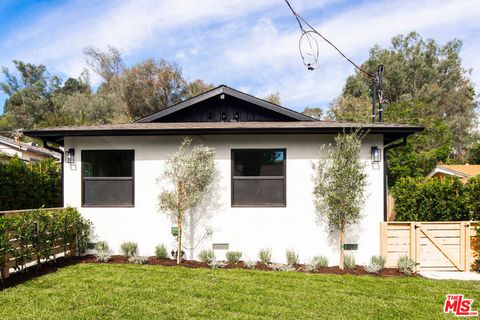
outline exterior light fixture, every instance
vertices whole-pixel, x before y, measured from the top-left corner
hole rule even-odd
[[[65,159],[65,163],[74,163],[74,159],[75,151],[72,147],[72,149],[68,149],[67,153],[66,151]]]
[[[371,159],[372,163],[377,163],[381,162],[381,149],[375,146],[371,147]]]

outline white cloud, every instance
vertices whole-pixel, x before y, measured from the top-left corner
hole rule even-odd
[[[81,49],[91,45],[102,48],[110,44],[120,49],[129,63],[138,62],[148,57],[178,60],[189,79],[200,78],[216,84],[226,83],[260,96],[273,92],[279,92],[283,102],[300,110],[304,106],[325,106],[339,94],[346,78],[355,69],[323,42],[320,47],[321,67],[311,73],[305,70],[298,52],[299,29],[284,2],[276,0],[210,0],[154,1],[117,0],[109,2],[86,2],[80,1],[64,4],[19,26],[15,32],[0,40],[0,62],[18,59],[45,64],[53,72],[75,77],[86,67]],[[479,40],[480,28],[480,2],[476,0],[452,1],[371,1],[359,3],[344,3],[337,9],[334,5],[338,0],[306,1],[291,1],[292,5],[348,55],[360,62],[367,58],[369,49],[376,43],[387,47],[393,35],[416,30],[426,37],[433,37],[442,43],[457,36],[465,41],[462,57],[466,67],[477,67],[471,76],[479,88],[480,82]]]

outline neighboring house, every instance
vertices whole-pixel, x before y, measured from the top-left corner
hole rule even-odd
[[[440,177],[451,176],[455,176],[460,177],[464,182],[470,178],[475,176],[480,175],[480,165],[446,165],[442,164],[436,166],[427,176],[427,178]]]
[[[64,163],[64,205],[78,207],[84,216],[92,220],[97,240],[107,240],[117,253],[122,241],[138,241],[141,255],[153,255],[155,245],[163,243],[173,248],[175,239],[171,234],[172,221],[165,215],[158,213],[158,197],[162,181],[162,171],[166,158],[176,151],[185,136],[191,136],[195,142],[214,148],[218,180],[200,209],[209,211],[210,217],[197,234],[196,245],[207,229],[212,232],[196,249],[196,255],[202,248],[214,249],[218,258],[222,258],[226,250],[238,250],[243,252],[243,259],[256,259],[260,248],[271,248],[274,261],[285,262],[285,249],[295,249],[303,262],[318,254],[326,255],[332,264],[338,264],[338,250],[337,237],[331,238],[324,228],[316,223],[313,199],[312,163],[320,157],[319,150],[322,145],[332,143],[335,135],[361,126],[368,131],[361,152],[368,180],[362,223],[347,232],[347,242],[359,263],[365,263],[373,254],[379,254],[379,227],[385,216],[385,183],[384,159],[377,152],[414,133],[422,131],[422,127],[378,123],[366,124],[320,121],[227,87],[221,86],[133,123],[112,125],[60,127],[26,131],[26,135],[48,142],[60,143],[65,147],[65,160],[72,163]]]
[[[0,136],[0,154],[10,158],[17,156],[20,159],[29,162],[33,162],[42,160],[48,158],[53,158],[59,160],[61,159],[61,154],[57,152],[54,152],[45,148],[33,145],[32,143],[27,143],[15,140],[4,136]]]

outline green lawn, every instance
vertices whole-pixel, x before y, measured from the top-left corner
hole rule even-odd
[[[480,282],[436,281],[419,278],[381,278],[366,276],[313,275],[287,272],[266,272],[251,270],[217,270],[170,267],[128,265],[78,264],[0,292],[0,319],[238,319],[428,319],[445,318],[441,310],[446,293],[463,293],[466,297],[475,299],[474,307],[480,309]]]

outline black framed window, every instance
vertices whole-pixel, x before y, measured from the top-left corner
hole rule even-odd
[[[233,149],[231,153],[232,161],[232,206],[263,206],[267,207],[272,206],[286,206],[286,149]]]
[[[100,206],[109,207],[134,206],[134,150],[82,150],[81,156],[82,160],[82,206]]]

